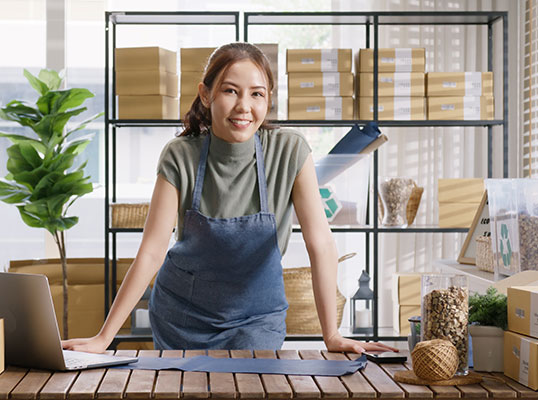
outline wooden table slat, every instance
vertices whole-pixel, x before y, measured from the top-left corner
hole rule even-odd
[[[157,371],[151,370],[133,370],[125,391],[125,397],[128,399],[142,399],[151,398],[154,385],[157,373]],[[156,350],[141,350],[138,354],[138,358],[147,357],[160,357],[160,351]]]
[[[40,391],[51,377],[52,373],[48,371],[38,370],[30,370],[19,383],[14,389],[11,393],[11,398],[16,399],[36,399]]]
[[[24,377],[28,371],[28,369],[18,367],[8,366],[2,374],[0,374],[0,399],[8,399],[12,391],[21,381]]]
[[[49,400],[66,399],[69,390],[79,375],[79,371],[71,371],[67,372],[55,372],[42,389],[40,393],[40,399]]]
[[[98,389],[96,394],[99,399],[122,399],[124,396],[125,389],[128,383],[132,370],[126,369],[108,369],[105,374]],[[136,356],[136,350],[117,350],[114,355],[123,356]]]
[[[415,385],[402,383],[398,382],[398,385],[407,393],[406,397],[413,398],[433,398],[434,394],[427,386]],[[401,364],[380,364],[381,368],[393,379],[395,372],[399,371],[408,370]]]
[[[164,370],[158,372],[154,390],[154,397],[157,399],[179,399],[180,395],[182,376],[183,372],[175,370]],[[183,358],[183,350],[164,350],[162,353],[162,357],[167,358]]]
[[[467,398],[480,398],[482,399],[490,397],[489,392],[485,389],[479,384],[473,384],[469,385],[458,385],[457,387],[462,393],[462,397]]]
[[[293,391],[288,381],[284,375],[265,374],[261,374],[261,379],[264,385],[265,390],[267,394],[267,398],[286,398],[288,399],[292,397]],[[254,350],[254,358],[276,359],[276,355],[274,351],[270,350]]]
[[[92,369],[84,370],[79,373],[77,378],[69,390],[67,398],[75,400],[92,399],[96,397],[96,393],[106,371],[106,368],[100,368],[98,369]]]
[[[265,397],[265,391],[259,375],[257,374],[248,374],[237,373],[235,376],[237,387],[238,393],[240,394],[240,398],[249,399],[256,399]],[[230,354],[232,358],[252,358],[253,356],[251,351],[247,350],[231,350]]]
[[[341,381],[338,377],[324,376],[317,376],[313,378],[321,391],[322,398],[345,398],[349,397],[349,392]],[[317,360],[324,360],[324,358],[320,352],[316,350],[300,350],[299,353],[302,359]]]
[[[492,375],[498,378],[503,380],[508,386],[515,390],[520,398],[524,398],[528,399],[530,398],[534,399],[538,399],[538,392],[531,389],[510,378],[506,376],[502,373],[492,373]]]
[[[209,373],[209,385],[210,389],[211,397],[218,398],[234,398],[238,397],[235,385],[234,377],[232,373]],[[230,356],[228,350],[209,350],[208,355],[215,358],[229,358]]]
[[[507,398],[518,398],[518,393],[500,379],[489,373],[482,373],[483,379],[481,386],[489,392],[489,397],[496,399]]]
[[[208,381],[208,373],[204,372],[184,372],[183,377],[182,392],[182,396],[192,398],[209,398]],[[201,355],[206,355],[206,350],[186,350],[184,357],[187,358],[193,357]]]
[[[310,376],[306,376],[290,375],[288,378],[291,387],[293,391],[293,396],[299,398],[308,398],[312,399],[321,397],[321,393],[314,379]],[[301,359],[297,350],[277,350],[277,357],[281,359],[295,360],[299,360]]]

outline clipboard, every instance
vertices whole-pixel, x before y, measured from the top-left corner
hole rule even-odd
[[[481,236],[491,236],[489,211],[487,191],[484,191],[481,201],[468,232],[457,260],[459,263],[464,264],[476,265],[476,237]]]

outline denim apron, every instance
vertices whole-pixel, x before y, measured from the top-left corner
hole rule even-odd
[[[211,135],[208,134],[203,144],[193,192],[192,209],[185,211],[183,238],[169,250],[157,276],[150,300],[149,309],[155,349],[280,349],[284,340],[286,331],[285,319],[288,306],[285,295],[280,251],[278,246],[275,215],[268,211],[267,189],[263,155],[260,139],[255,135],[255,149],[257,173],[261,211],[255,214],[230,218],[213,218],[203,215],[199,210]]]

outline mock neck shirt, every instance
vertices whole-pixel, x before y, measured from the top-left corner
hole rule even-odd
[[[257,178],[254,137],[242,143],[230,143],[217,137],[211,133],[211,138],[200,207],[200,212],[208,217],[219,218],[230,218],[258,213],[260,209],[260,202]],[[291,233],[292,211],[292,202],[291,195],[295,179],[311,150],[304,136],[294,129],[258,130],[262,147],[267,182],[269,211],[275,214],[278,243],[281,254],[285,254]],[[182,136],[174,138],[166,145],[161,154],[156,172],[177,188],[179,195],[178,223],[176,231],[176,240],[181,240],[182,236],[185,211],[192,208],[192,196],[201,149],[205,135],[198,136]]]

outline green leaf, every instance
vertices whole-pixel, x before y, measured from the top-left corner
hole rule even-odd
[[[24,69],[24,75],[27,79],[32,87],[39,93],[44,96],[49,90],[48,86],[42,81],[30,73],[28,70]]]
[[[25,205],[24,209],[25,211],[42,220],[44,220],[50,218],[49,211],[49,209],[47,205],[47,201],[44,199],[39,199],[41,200],[34,201],[26,205]]]
[[[69,229],[77,223],[78,223],[78,217],[61,217],[59,218],[51,219],[45,222],[45,228],[50,231],[48,232],[63,231]]]
[[[22,156],[32,167],[32,169],[35,169],[42,165],[43,161],[33,146],[25,141],[19,144],[20,152]]]
[[[0,200],[8,204],[18,204],[22,202],[30,197],[29,191],[23,186],[11,184],[0,180]]]
[[[39,182],[42,178],[51,171],[43,166],[40,167],[31,171],[24,171],[16,174],[12,174],[11,180],[13,180],[18,183],[27,187],[31,191],[33,191],[35,187]],[[7,175],[5,179],[8,179]]]
[[[24,157],[21,152],[21,144],[16,144],[9,147],[7,151],[9,158],[7,164],[7,169],[14,175],[21,172],[28,171],[32,171],[34,168]]]
[[[64,140],[63,129],[70,118],[87,110],[83,107],[66,113],[47,115],[43,117],[41,121],[34,126],[34,130],[47,146],[52,147],[59,144]]]
[[[67,132],[65,135],[65,137],[67,137],[73,133],[80,130],[84,129],[89,123],[98,118],[104,115],[103,111],[89,118],[81,123],[76,127],[71,130],[67,131]]]
[[[32,145],[36,151],[41,152],[39,153],[45,154],[46,152],[46,146],[41,142],[35,139],[30,138],[22,135],[12,134],[0,132],[0,137],[4,137],[10,140],[12,143],[17,144],[19,143],[26,142]]]
[[[469,322],[485,326],[495,326],[506,330],[507,326],[507,298],[505,295],[498,293],[496,289],[492,287],[489,287],[484,295],[476,293],[469,297]]]
[[[63,151],[66,152],[79,155],[87,146],[91,141],[91,138],[95,135],[91,134],[90,135],[86,135],[75,139],[69,142],[65,143],[64,142]]]
[[[50,91],[51,90],[58,90],[60,87],[63,79],[60,76],[56,71],[48,69],[43,69],[39,72],[38,77],[42,82],[46,84]]]
[[[54,218],[59,218],[63,215],[64,206],[69,200],[71,196],[64,194],[53,196],[46,199],[47,207],[48,207],[49,215]]]
[[[31,107],[20,101],[15,100],[8,103],[5,107],[0,110],[0,118],[7,120],[16,122],[23,126],[28,126],[32,128],[40,119],[41,117],[39,110]]]
[[[43,221],[24,210],[24,206],[17,206],[18,209],[22,219],[24,223],[31,227],[39,228],[43,228],[44,227],[44,223]]]
[[[56,171],[52,171],[41,178],[35,186],[34,190],[32,194],[31,200],[34,201],[47,196],[51,193],[53,193],[52,188],[64,175]]]
[[[60,113],[64,112],[72,108],[78,107],[83,104],[86,99],[94,97],[94,94],[87,89],[81,88],[72,88],[64,92],[62,97],[57,106],[57,112]]]

